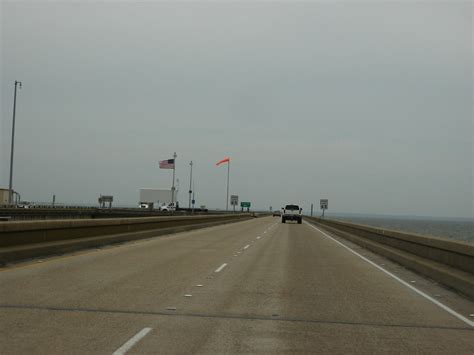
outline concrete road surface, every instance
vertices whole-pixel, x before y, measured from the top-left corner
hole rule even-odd
[[[0,273],[0,354],[48,354],[203,353],[417,353],[474,353],[474,327],[469,322],[421,295],[308,224],[281,224],[279,218],[267,217],[70,255],[3,268]],[[473,302],[465,301],[464,306],[470,307],[474,314]]]

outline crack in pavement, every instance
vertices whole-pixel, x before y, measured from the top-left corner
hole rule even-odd
[[[107,309],[79,308],[74,308],[47,306],[0,304],[0,309],[11,309],[34,310],[45,311],[68,312],[101,313],[143,315],[182,317],[199,318],[237,320],[252,320],[302,323],[334,325],[364,326],[398,328],[432,329],[437,330],[453,330],[474,331],[474,328],[462,327],[437,326],[427,325],[405,324],[394,324],[371,322],[367,322],[347,321],[308,319],[274,316],[276,315],[264,316],[253,316],[243,315],[221,314],[189,313],[173,313],[154,311],[137,311],[129,310]]]

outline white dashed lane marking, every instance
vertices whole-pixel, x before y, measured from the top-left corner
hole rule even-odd
[[[152,329],[153,328],[143,328],[142,330],[130,339],[112,354],[115,355],[122,355],[126,353],[128,351],[139,341],[149,333]]]
[[[227,263],[223,263],[219,268],[215,270],[215,273],[218,273],[227,266]]]

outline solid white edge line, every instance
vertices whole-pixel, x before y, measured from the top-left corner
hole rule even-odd
[[[247,245],[242,249],[246,249],[250,247],[249,243],[248,245]]]
[[[223,263],[219,268],[215,270],[215,273],[219,273],[221,270],[227,266],[227,263]]]
[[[444,310],[470,326],[474,328],[474,322],[470,320],[465,317],[442,303],[428,295],[422,291],[414,287],[410,284],[401,279],[397,276],[380,266],[358,253],[349,247],[340,242],[318,228],[311,224],[305,221],[305,224],[313,228],[321,233],[328,238],[332,240],[345,248],[362,259],[391,277],[402,284],[418,294],[423,297],[435,304]]]
[[[115,355],[122,355],[126,353],[129,350],[139,341],[149,333],[152,329],[153,328],[143,328],[142,330],[130,339],[112,354]]]

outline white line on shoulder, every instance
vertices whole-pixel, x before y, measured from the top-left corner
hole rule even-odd
[[[397,281],[415,292],[419,295],[425,298],[444,310],[457,318],[472,327],[474,327],[474,322],[468,319],[454,310],[435,299],[401,279],[397,276],[380,266],[368,259],[329,235],[323,231],[311,224],[305,221],[307,225],[318,231],[328,238],[332,240],[348,250],[362,259],[391,277]]]

